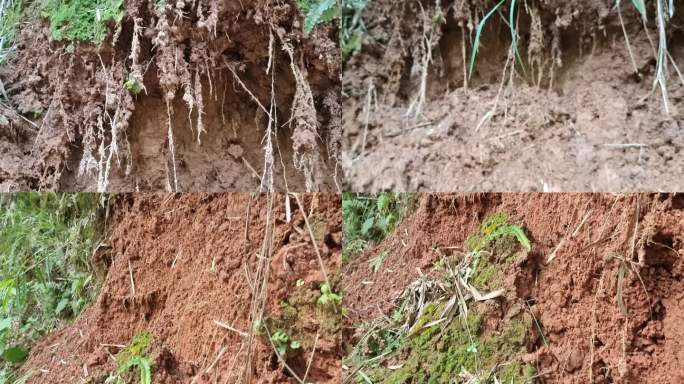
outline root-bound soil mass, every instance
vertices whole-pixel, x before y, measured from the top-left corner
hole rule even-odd
[[[344,382],[405,383],[680,383],[684,378],[684,284],[684,200],[681,195],[532,194],[488,194],[484,195],[423,195],[416,198],[415,207],[389,238],[363,254],[352,258],[344,268],[344,304],[349,314],[345,332],[350,339],[343,368]]]
[[[32,349],[21,371],[31,374],[29,383],[93,383],[142,382],[135,368],[150,364],[152,383],[339,383],[341,353],[340,342],[341,307],[338,292],[341,240],[340,199],[334,194],[314,194],[298,197],[305,209],[300,209],[294,196],[287,201],[284,195],[215,194],[149,195],[119,195],[111,209],[112,241],[100,247],[92,263],[105,281],[97,299],[70,325],[48,336]]]
[[[567,1],[511,1],[475,0],[409,1],[369,0],[362,17],[365,28],[362,48],[345,63],[343,85],[344,166],[349,189],[360,191],[396,190],[411,191],[553,191],[560,190],[591,191],[678,190],[684,188],[683,179],[671,176],[684,170],[684,79],[680,69],[684,63],[684,3],[680,1],[645,1],[645,7],[634,6],[644,2],[607,0]]]
[[[21,22],[17,25],[13,48],[3,58],[0,75],[4,85],[0,139],[0,187],[3,191],[32,189],[122,191],[159,191],[304,190],[326,191],[337,189],[337,161],[341,137],[340,64],[336,22],[324,22],[305,33],[305,16],[295,0],[259,0],[255,1],[209,0],[193,1],[47,0],[20,5]]]

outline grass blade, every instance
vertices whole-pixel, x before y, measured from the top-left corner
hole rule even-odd
[[[474,39],[473,47],[469,69],[468,78],[469,79],[471,78],[475,63],[477,54],[479,47],[480,36],[486,22],[498,9],[506,0],[502,0],[486,14],[480,22],[476,30],[475,41]]]
[[[644,19],[647,19],[645,5],[644,0],[632,0],[632,2],[634,6]]]
[[[517,32],[515,26],[515,14],[516,0],[512,0],[510,5],[509,22],[509,26],[511,31],[512,43],[512,47],[517,60],[523,71],[524,74],[525,68],[520,55],[517,44],[518,38]]]
[[[374,384],[372,380],[365,372],[361,371],[358,372],[358,373],[361,378],[366,382],[364,383],[370,384]]]

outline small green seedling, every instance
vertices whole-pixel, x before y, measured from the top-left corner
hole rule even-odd
[[[523,248],[530,251],[531,247],[530,242],[522,228],[516,225],[509,225],[507,221],[508,219],[506,215],[501,213],[497,213],[486,218],[481,224],[477,233],[466,240],[467,247],[474,252],[478,252],[486,248],[493,241],[497,238],[508,235],[514,236]]]
[[[134,95],[138,95],[144,88],[142,84],[140,84],[137,80],[132,77],[129,77],[125,84],[126,89],[132,94]]]
[[[379,255],[369,261],[369,266],[375,274],[379,271],[381,266],[385,259],[388,255],[388,251],[386,250]]]
[[[117,354],[116,358],[117,366],[117,370],[108,377],[104,384],[125,384],[126,382],[124,378],[126,374],[132,370],[138,370],[140,384],[152,384],[152,360],[144,354],[152,342],[152,337],[150,333],[146,332],[141,332],[134,337],[129,346]]]
[[[470,353],[475,354],[478,352],[478,344],[475,342],[474,342],[470,344],[466,350],[466,352]]]
[[[432,17],[432,22],[436,24],[441,24],[445,22],[446,20],[443,13],[442,14],[441,10],[438,10]]]
[[[329,284],[325,283],[325,284],[321,285],[320,292],[321,290],[321,295],[318,300],[318,304],[324,307],[332,306],[336,307],[341,304],[342,300],[341,296],[333,292]]]
[[[289,339],[291,338],[281,330],[278,330],[271,334],[270,340],[274,345],[276,350],[280,356],[285,356],[291,351],[299,349],[301,345],[298,341]]]

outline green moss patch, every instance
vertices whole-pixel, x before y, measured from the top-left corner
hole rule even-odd
[[[482,383],[494,382],[495,376],[503,383],[524,383],[531,382],[535,372],[534,368],[522,363],[521,358],[526,352],[525,344],[532,324],[530,319],[519,317],[509,321],[502,330],[492,334],[483,335],[482,318],[472,311],[466,319],[456,318],[446,327],[435,326],[427,328],[422,326],[436,320],[442,309],[440,305],[427,309],[414,328],[419,330],[412,333],[401,348],[397,351],[395,365],[401,365],[400,369],[392,370],[381,367],[376,368],[371,372],[374,382],[381,382],[389,384],[418,383],[435,384],[449,382],[460,374],[467,372],[479,378]]]

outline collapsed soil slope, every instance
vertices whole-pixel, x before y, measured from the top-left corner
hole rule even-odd
[[[517,2],[518,57],[512,53],[508,1],[485,23],[470,81],[468,77],[476,26],[499,1],[452,1],[430,2],[370,0],[363,16],[368,31],[362,51],[345,64],[343,83],[344,166],[349,189],[360,191],[396,190],[407,191],[626,191],[681,190],[684,186],[678,176],[684,171],[684,81],[667,58],[669,115],[665,113],[660,88],[654,89],[658,35],[654,2],[647,2],[647,34],[631,2],[622,1],[621,12],[634,60],[633,65],[614,0]],[[668,51],[680,68],[684,65],[684,36],[681,28],[684,3],[675,0],[674,16],[667,25]]]
[[[417,208],[395,231],[393,235],[363,255],[352,259],[344,269],[344,303],[349,309],[348,332],[362,323],[392,314],[396,300],[407,286],[423,274],[429,274],[439,257],[437,250],[462,249],[467,238],[475,232],[483,219],[494,213],[508,213],[511,222],[522,225],[532,243],[532,250],[505,270],[501,285],[506,290],[505,295],[484,306],[489,309],[482,321],[484,335],[494,333],[507,319],[515,306],[529,307],[542,328],[532,326],[527,339],[525,361],[535,365],[539,383],[680,383],[684,378],[684,321],[684,259],[684,201],[681,196],[651,195],[554,194],[488,194],[484,195],[425,195],[420,197]],[[372,272],[369,261],[386,250],[387,255],[377,273]],[[619,283],[621,264],[618,258],[623,258],[633,265],[625,270],[623,285]],[[405,362],[399,359],[390,363],[399,367]],[[622,314],[620,296],[627,315]],[[455,347],[434,345],[434,349]]]
[[[152,333],[153,383],[298,383],[280,364],[265,336],[249,337],[260,303],[264,305],[263,323],[282,330],[290,337],[302,343],[299,352],[287,355],[288,364],[299,378],[304,377],[315,344],[315,351],[306,380],[318,383],[334,383],[339,381],[340,340],[338,331],[340,316],[320,310],[316,304],[320,285],[325,281],[300,210],[292,199],[292,220],[287,222],[284,195],[275,196],[271,220],[267,226],[268,197],[243,194],[215,194],[151,195],[121,195],[113,208],[113,231],[108,251],[99,252],[94,264],[106,277],[98,298],[74,323],[48,336],[33,349],[23,369],[34,374],[28,383],[100,383],[117,368],[113,357],[139,333],[145,331]],[[341,223],[338,196],[331,194],[314,194],[303,199],[328,274],[333,278],[340,264]],[[263,241],[269,234],[273,236],[273,250],[264,254]],[[264,280],[259,280],[258,273],[262,260],[269,268]],[[234,328],[229,330],[217,325],[216,320]],[[256,294],[263,281],[267,281],[261,294]],[[289,318],[283,315],[288,307]]]
[[[336,24],[319,24],[310,35],[303,32],[303,17],[294,0],[230,1],[213,0],[171,2],[130,0],[125,2],[121,24],[109,23],[107,36],[101,45],[66,41],[52,41],[50,24],[39,15],[38,5],[27,6],[14,49],[0,71],[8,99],[0,111],[5,117],[0,135],[0,189],[4,191],[30,189],[124,191],[220,191],[269,190],[334,190],[340,133],[340,69]]]

